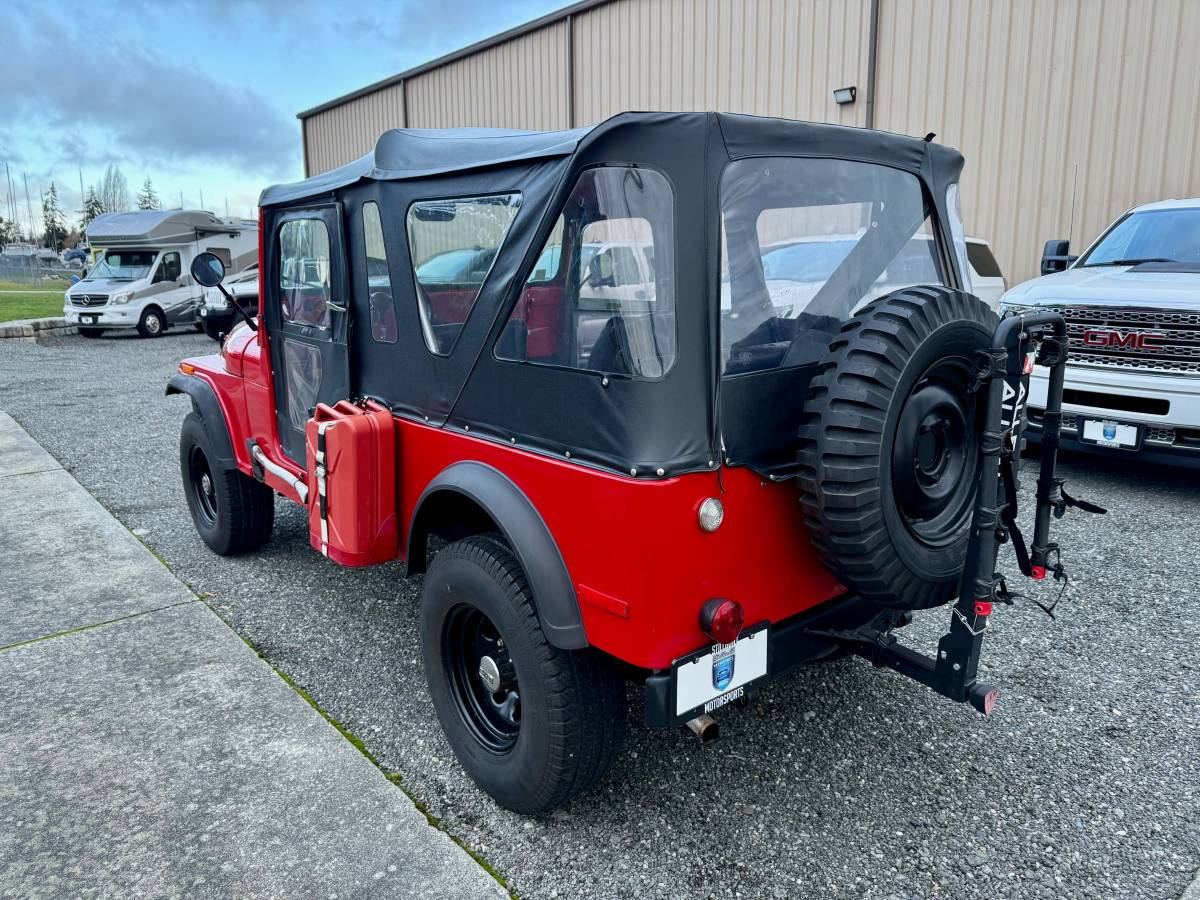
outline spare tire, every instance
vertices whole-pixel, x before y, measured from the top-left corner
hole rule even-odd
[[[845,323],[829,346],[803,412],[798,455],[803,512],[814,545],[827,566],[848,589],[883,607],[923,610],[947,602],[955,595],[964,564],[979,475],[983,393],[970,391],[978,350],[989,347],[998,319],[978,297],[950,288],[924,286],[895,291],[871,302]]]

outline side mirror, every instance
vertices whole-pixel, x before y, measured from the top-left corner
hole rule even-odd
[[[1045,275],[1064,270],[1079,257],[1069,255],[1069,242],[1061,239],[1056,239],[1045,242],[1040,268],[1040,274]]]
[[[190,269],[192,277],[203,287],[215,287],[225,278],[225,269],[221,260],[214,254],[210,252],[204,252],[197,255],[192,261]]]

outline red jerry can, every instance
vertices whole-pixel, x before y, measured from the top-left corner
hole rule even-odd
[[[363,566],[390,561],[398,556],[398,535],[396,505],[396,439],[392,414],[385,408],[369,400],[363,407],[345,400],[333,406],[318,404],[306,425],[306,445],[310,540],[313,547],[337,563],[346,566]]]

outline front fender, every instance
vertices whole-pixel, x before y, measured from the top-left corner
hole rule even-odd
[[[206,430],[213,443],[213,449],[217,457],[216,462],[224,468],[237,468],[237,462],[230,435],[230,430],[214,388],[209,383],[198,377],[180,372],[173,375],[169,380],[165,392],[167,396],[175,394],[185,394],[189,396],[202,419]]]
[[[424,572],[429,519],[422,517],[438,494],[448,492],[468,498],[489,516],[503,534],[521,564],[529,583],[543,632],[552,645],[561,649],[580,649],[588,645],[578,601],[566,565],[549,529],[532,503],[520,488],[499,470],[477,461],[463,461],[449,466],[430,482],[419,499],[410,522],[407,556],[409,573]]]

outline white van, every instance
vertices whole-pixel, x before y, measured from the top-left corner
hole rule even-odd
[[[64,317],[86,337],[96,337],[108,330],[136,328],[143,337],[155,337],[174,325],[203,328],[199,314],[205,290],[190,277],[191,260],[202,251],[216,254],[231,272],[257,261],[258,225],[254,220],[221,219],[208,212],[195,210],[151,210],[100,215],[87,226],[86,236],[94,251],[94,265],[64,296]]]

